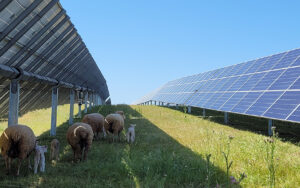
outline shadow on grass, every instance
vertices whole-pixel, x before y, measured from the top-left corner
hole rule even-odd
[[[125,127],[132,123],[137,124],[136,133],[136,142],[131,145],[124,142],[125,136],[123,132],[123,141],[120,143],[109,143],[105,140],[94,141],[86,162],[75,164],[71,162],[73,155],[71,149],[66,140],[66,132],[69,126],[67,122],[57,127],[57,135],[55,138],[59,139],[61,144],[60,151],[60,161],[56,162],[49,162],[49,150],[46,156],[46,172],[33,175],[27,168],[25,164],[22,165],[21,173],[21,177],[6,176],[3,169],[0,172],[0,187],[4,186],[9,187],[204,187],[207,182],[207,163],[204,156],[199,155],[181,144],[148,120],[143,117],[139,112],[126,105],[120,105],[118,106],[102,106],[93,108],[91,112],[99,112],[104,115],[106,115],[117,110],[123,110],[126,114]],[[222,184],[227,181],[225,172],[212,164],[208,164],[213,174],[210,178],[209,188],[215,186],[217,183]],[[48,145],[48,149],[51,141],[54,137],[49,137],[49,130],[39,137],[41,145]],[[0,165],[4,170],[4,161]]]
[[[205,117],[202,116],[203,112],[202,108],[193,107],[191,114],[211,121],[217,123],[232,127],[240,130],[244,130],[268,136],[268,119],[250,116],[242,115],[240,114],[228,113],[228,124],[224,124],[224,113],[222,112],[211,110],[205,109],[206,115]],[[276,127],[276,132],[278,133],[278,137],[283,141],[287,141],[292,143],[298,146],[300,141],[300,124],[289,122],[274,120],[272,125]],[[178,109],[175,107],[169,107],[163,106],[165,107],[184,112],[185,111],[184,107],[178,107]]]

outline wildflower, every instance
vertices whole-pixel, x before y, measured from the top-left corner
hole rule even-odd
[[[273,143],[274,142],[273,138],[267,138],[263,141],[265,141],[265,143]]]
[[[233,184],[238,184],[239,182],[232,176],[230,176],[230,182]]]

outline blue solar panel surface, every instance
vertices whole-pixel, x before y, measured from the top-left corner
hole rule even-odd
[[[169,82],[157,91],[150,97],[144,98],[140,103],[151,100],[162,101],[162,102],[186,105],[216,110],[256,116],[287,121],[300,122],[300,49],[297,49],[277,54],[270,56],[223,68],[191,76],[186,77]]]

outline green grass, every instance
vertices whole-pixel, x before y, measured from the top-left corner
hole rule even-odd
[[[230,147],[229,161],[233,161],[230,171],[230,175],[238,179],[240,173],[244,172],[247,176],[238,187],[269,187],[268,164],[266,160],[266,136],[220,124],[213,121],[164,107],[146,106],[105,106],[92,109],[93,113],[98,110],[104,115],[117,110],[124,110],[127,118],[125,122],[127,128],[131,122],[136,124],[136,142],[131,145],[123,142],[119,143],[108,143],[108,141],[94,141],[88,156],[88,161],[77,164],[72,163],[72,155],[71,148],[67,145],[65,136],[68,126],[65,122],[68,117],[68,104],[60,107],[58,120],[61,124],[57,129],[57,137],[61,142],[60,162],[54,163],[47,160],[46,173],[34,175],[23,164],[20,177],[5,176],[4,161],[0,162],[0,187],[120,187],[204,187],[207,183],[207,168],[206,155],[211,154],[210,163],[210,187],[215,187],[217,183],[225,187],[227,182],[225,160],[222,152],[227,152],[227,145],[229,136],[235,137],[231,140]],[[300,147],[296,144],[277,140],[275,152],[276,187],[300,187]],[[40,135],[41,143],[49,145],[51,138],[48,131],[50,124],[50,116],[47,109],[33,112],[22,117],[20,123],[31,125],[36,135]]]

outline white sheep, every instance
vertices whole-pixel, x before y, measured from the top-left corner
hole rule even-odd
[[[129,143],[133,143],[135,140],[135,128],[136,124],[130,124],[130,128],[129,126],[128,130],[126,134],[128,144]]]
[[[34,174],[38,173],[37,172],[38,165],[39,167],[40,165],[40,172],[45,172],[45,157],[44,153],[47,152],[47,146],[39,146],[37,143],[35,149],[34,166]]]

